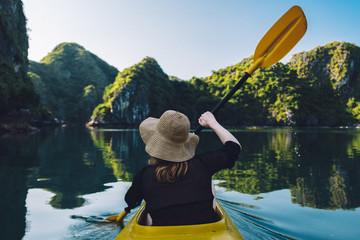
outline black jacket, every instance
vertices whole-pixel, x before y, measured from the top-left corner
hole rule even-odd
[[[233,142],[227,141],[223,147],[215,151],[210,151],[202,154],[196,155],[188,161],[189,167],[188,173],[173,183],[163,183],[156,180],[155,173],[156,166],[148,166],[144,168],[136,175],[130,188],[125,196],[125,200],[129,206],[125,210],[128,212],[140,204],[144,198],[146,202],[146,208],[153,220],[153,225],[178,225],[195,224],[213,222],[217,220],[212,206],[214,197],[212,192],[211,183],[212,175],[221,170],[227,168],[232,168],[238,158],[240,151],[240,146]]]

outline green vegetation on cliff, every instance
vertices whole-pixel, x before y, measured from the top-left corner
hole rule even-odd
[[[294,55],[288,64],[278,63],[270,67],[257,70],[244,85],[223,108],[218,115],[218,119],[227,125],[271,125],[324,126],[347,125],[359,123],[360,117],[360,80],[359,76],[360,64],[360,48],[350,43],[335,42],[324,46],[318,47],[308,52],[304,52]],[[138,123],[147,116],[159,116],[165,109],[173,109],[184,112],[195,124],[197,118],[203,111],[210,110],[224,97],[253,63],[253,58],[249,57],[237,64],[214,72],[211,76],[204,78],[193,78],[188,81],[183,81],[175,77],[168,77],[154,59],[146,58],[141,62],[119,73],[114,83],[106,87],[103,97],[104,102],[97,107],[93,113],[92,120],[100,125]]]
[[[42,59],[40,63],[31,61],[29,67],[29,74],[40,96],[42,102],[56,117],[69,123],[78,123],[82,124],[88,121],[94,108],[100,103],[103,92],[106,86],[113,82],[118,71],[117,69],[109,65],[95,55],[86,50],[80,45],[73,43],[62,43],[54,48],[52,52]]]
[[[102,124],[137,124],[148,116],[155,116],[159,117],[165,110],[170,109],[181,111],[191,116],[194,115],[194,103],[201,93],[192,87],[189,82],[178,80],[169,81],[169,77],[164,73],[154,58],[147,57],[138,64],[126,69],[118,74],[114,83],[107,86],[104,92],[103,97],[104,102],[96,107],[93,113],[92,120],[97,123]]]
[[[59,118],[71,123],[83,123],[91,117],[91,123],[95,125],[121,125],[138,124],[148,116],[159,117],[166,109],[173,109],[185,113],[195,125],[198,117],[203,111],[210,110],[227,94],[253,62],[252,56],[237,64],[214,72],[211,76],[204,78],[195,78],[185,81],[165,74],[154,58],[146,57],[138,64],[119,72],[76,43],[62,43],[39,63],[31,62],[29,74],[44,104]],[[350,43],[334,42],[307,52],[296,53],[288,64],[278,63],[270,67],[257,70],[244,85],[223,108],[217,116],[220,121],[228,125],[272,125],[329,126],[359,124],[360,119],[360,74],[360,48]]]
[[[296,54],[293,56],[288,65],[296,71],[300,79],[305,83],[302,94],[302,104],[299,110],[299,118],[298,123],[305,125],[334,125],[347,125],[355,122],[359,122],[360,118],[358,117],[359,113],[355,106],[359,103],[360,97],[359,93],[360,83],[359,73],[360,69],[360,59],[359,55],[360,51],[359,47],[349,43],[340,42],[334,42],[323,46],[318,47],[310,51]]]
[[[301,84],[295,72],[288,66],[278,62],[274,66],[257,70],[238,92],[236,92],[230,102],[220,114],[222,118],[230,124],[234,125],[253,124],[259,125],[268,124],[272,125],[283,124],[290,124],[294,122],[294,113],[298,108],[299,88]],[[214,72],[211,76],[204,79],[194,79],[190,80],[195,87],[221,99],[227,94],[253,62],[252,57],[244,60],[238,64]]]
[[[27,57],[28,43],[28,37],[26,31],[26,20],[23,11],[22,1],[18,0],[2,0],[0,3],[0,115],[4,116],[11,111],[23,108],[36,108],[39,102],[39,98],[35,93],[34,88],[27,74],[27,67],[28,61]]]
[[[315,126],[324,125],[328,126],[341,125],[347,125],[360,122],[360,111],[359,95],[360,81],[359,75],[360,65],[360,48],[350,43],[344,43],[334,42],[307,52],[295,54],[288,64],[278,63],[270,67],[257,70],[245,84],[241,90],[237,92],[231,100],[229,105],[220,114],[229,124],[242,125],[254,124],[259,125],[284,125]],[[235,65],[217,71],[207,78],[191,80],[192,84],[197,88],[220,98],[224,97],[251,65],[253,61],[251,57]]]
[[[359,123],[360,117],[360,110],[359,91],[360,85],[359,70],[360,66],[359,53],[359,47],[352,44],[335,42],[307,52],[295,54],[288,64],[278,63],[270,67],[257,70],[238,92],[231,99],[218,114],[218,119],[226,125],[272,125],[325,126],[348,125]],[[210,110],[224,97],[253,63],[253,58],[249,57],[237,64],[214,72],[211,76],[204,78],[193,78],[188,81],[183,81],[175,77],[168,77],[161,69],[157,62],[151,58],[145,58],[142,62],[131,67],[118,74],[115,82],[107,87],[103,96],[104,102],[94,110],[92,120],[100,124],[130,124],[138,123],[147,116],[159,116],[165,109],[173,109],[184,112],[195,125],[197,117],[204,111]]]

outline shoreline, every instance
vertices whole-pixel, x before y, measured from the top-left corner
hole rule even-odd
[[[138,129],[140,124],[131,124],[127,125],[123,124],[119,125],[101,125],[93,126],[86,124],[81,125],[77,125],[69,124],[70,125],[46,121],[40,123],[38,122],[34,122],[20,118],[19,120],[13,121],[0,121],[0,134],[30,134],[45,129],[61,127],[68,127],[85,128],[91,131],[111,129]],[[231,131],[239,129],[254,130],[263,130],[276,128],[283,129],[309,129],[313,128],[324,129],[360,129],[360,123],[355,125],[341,126],[299,126],[277,125],[224,125],[225,128]],[[196,129],[197,125],[192,125],[190,131],[192,132]],[[203,129],[203,131],[207,131],[207,129]]]

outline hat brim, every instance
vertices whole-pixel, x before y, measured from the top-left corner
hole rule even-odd
[[[156,129],[159,119],[155,118],[149,117],[141,123],[139,128],[141,136],[146,146],[145,151],[151,156],[160,159],[173,162],[183,162],[188,160],[195,156],[195,151],[199,141],[199,137],[193,133],[189,133],[187,140],[183,143],[177,143],[171,142],[164,138]]]

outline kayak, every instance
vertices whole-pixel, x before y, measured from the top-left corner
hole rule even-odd
[[[131,240],[140,239],[144,240],[153,239],[161,240],[163,239],[170,240],[192,239],[190,240],[209,239],[213,240],[220,239],[244,239],[242,235],[235,225],[218,202],[216,201],[217,206],[216,209],[219,219],[217,222],[211,223],[191,225],[171,226],[147,226],[142,224],[145,220],[146,217],[145,204],[142,205],[130,221],[118,235],[115,240]]]

